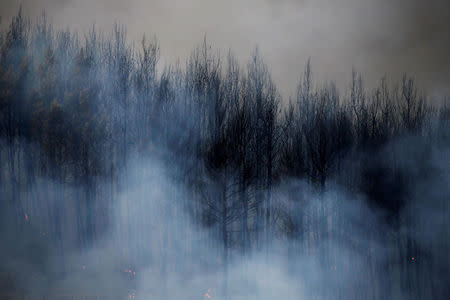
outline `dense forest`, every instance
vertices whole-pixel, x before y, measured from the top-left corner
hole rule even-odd
[[[340,92],[333,82],[315,82],[310,60],[300,72],[296,96],[283,98],[257,48],[244,65],[230,52],[222,56],[204,39],[184,63],[159,67],[160,48],[156,39],[145,39],[137,45],[127,40],[125,27],[117,25],[107,34],[93,28],[84,34],[54,29],[44,15],[34,22],[19,14],[0,32],[0,257],[0,294],[29,295],[103,295],[120,299],[339,299],[446,299],[449,295],[449,202],[450,98],[430,99],[411,76],[406,75],[396,82],[383,77],[374,89],[366,89],[362,74],[352,71],[347,89]]]

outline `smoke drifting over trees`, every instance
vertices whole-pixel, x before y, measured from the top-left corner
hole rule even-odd
[[[143,39],[140,45],[129,44],[124,27],[117,25],[107,34],[93,28],[84,35],[54,29],[44,16],[33,23],[19,13],[0,34],[0,212],[0,295],[97,295],[120,299],[304,299],[444,299],[448,297],[449,259],[449,98],[443,98],[440,104],[431,103],[414,78],[406,75],[397,83],[383,77],[376,88],[366,88],[362,75],[354,70],[348,90],[340,91],[333,82],[315,82],[312,63],[307,59],[295,97],[283,99],[258,49],[254,51],[246,64],[240,64],[232,52],[221,56],[205,39],[184,62],[158,69],[160,49],[156,39]]]
[[[450,2],[446,0],[336,0],[193,0],[187,1],[171,0],[52,0],[5,0],[0,2],[1,14],[5,21],[16,14],[20,2],[26,15],[37,17],[44,10],[49,14],[56,28],[65,29],[69,27],[86,33],[92,23],[103,30],[110,31],[111,26],[118,21],[126,25],[129,38],[138,43],[144,33],[157,36],[161,46],[161,61],[174,63],[178,58],[185,60],[205,33],[212,44],[224,54],[231,48],[240,62],[244,65],[255,45],[259,45],[265,61],[270,67],[274,81],[284,97],[293,95],[305,60],[310,56],[314,64],[315,79],[321,80],[333,80],[342,91],[347,88],[352,65],[365,76],[368,87],[374,88],[376,80],[388,73],[390,78],[400,79],[403,72],[414,75],[431,95],[449,94],[450,62],[448,54],[450,50]]]

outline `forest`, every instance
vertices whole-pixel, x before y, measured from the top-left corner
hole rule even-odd
[[[132,43],[126,36],[126,28],[118,24],[107,33],[93,27],[85,33],[54,29],[45,15],[33,21],[19,12],[8,25],[1,24],[0,43],[0,299],[70,299],[126,299],[445,299],[449,296],[450,260],[449,207],[450,97],[430,98],[414,77],[406,74],[397,81],[382,77],[375,88],[366,88],[363,75],[355,70],[350,72],[348,88],[340,91],[334,83],[314,81],[313,62],[305,58],[305,69],[297,71],[300,78],[295,96],[282,97],[257,47],[245,63],[239,63],[231,50],[223,56],[205,39],[193,50],[186,61],[161,67],[159,41],[144,37],[141,43]]]

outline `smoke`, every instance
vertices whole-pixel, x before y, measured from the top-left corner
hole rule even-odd
[[[126,25],[131,38],[138,42],[144,34],[157,37],[162,45],[162,63],[173,63],[180,57],[182,62],[187,54],[205,35],[215,47],[225,53],[231,48],[243,62],[258,44],[270,68],[277,84],[285,96],[293,95],[306,58],[311,57],[318,80],[337,80],[339,88],[344,89],[351,76],[352,66],[365,75],[370,87],[374,86],[378,79],[387,74],[396,80],[404,72],[415,76],[432,95],[448,94],[450,62],[448,55],[450,48],[449,32],[450,22],[448,1],[442,0],[423,1],[415,0],[390,1],[386,0],[342,0],[338,1],[322,0],[317,1],[307,0],[262,1],[252,0],[238,1],[198,0],[186,2],[175,0],[130,1],[110,0],[83,1],[25,0],[22,4],[26,15],[39,15],[43,9],[57,26],[87,31],[94,22],[101,29],[109,28],[116,22]],[[5,1],[0,6],[3,18],[7,18],[16,14],[18,6],[17,1]]]
[[[144,142],[123,152],[122,148],[132,143],[147,120],[134,122],[125,113],[139,111],[139,96],[129,111],[116,94],[116,75],[104,66],[94,72],[74,73],[66,78],[49,73],[56,85],[79,80],[82,91],[72,98],[68,92],[61,96],[66,106],[48,103],[48,116],[39,109],[29,111],[14,101],[9,115],[19,116],[18,111],[25,111],[10,132],[10,140],[1,140],[2,150],[0,233],[0,290],[32,294],[100,295],[121,298],[180,299],[272,299],[276,298],[357,299],[377,298],[382,299],[445,298],[449,263],[448,198],[449,194],[448,129],[442,129],[435,134],[396,137],[379,149],[349,149],[343,163],[322,187],[314,186],[310,181],[294,178],[274,183],[269,192],[258,186],[248,188],[245,192],[270,194],[273,200],[270,207],[272,227],[259,225],[253,212],[248,225],[250,247],[244,251],[239,246],[242,235],[239,213],[226,222],[227,239],[223,234],[220,222],[210,219],[210,203],[228,198],[221,188],[234,184],[234,173],[211,174],[203,158],[194,149],[185,149],[184,141],[196,146],[198,137],[188,129],[199,119],[198,115],[186,113],[186,95],[170,95],[170,106],[160,101],[153,113],[163,111],[162,118],[154,117]],[[303,2],[284,1],[279,5],[270,3],[257,9],[284,23],[283,12],[306,6],[331,23],[309,37],[324,35],[322,41],[331,36],[336,24],[331,15],[346,16],[346,8]],[[103,99],[112,100],[110,120],[89,117],[98,113],[95,107],[86,107],[85,103],[101,105]],[[249,21],[253,38],[263,40],[260,14]],[[115,142],[116,148],[107,153],[103,132],[96,135],[91,122],[109,130],[107,140]],[[117,46],[117,53],[111,53],[124,67],[113,71],[126,69],[130,51]],[[21,126],[31,127],[35,120],[42,120],[37,143]],[[345,31],[352,29],[350,36],[357,37],[370,29],[355,30],[357,24],[350,19]],[[134,11],[133,7],[113,2],[108,10]],[[83,4],[69,1],[52,9],[60,10]],[[110,171],[107,159],[120,161],[118,169]],[[95,78],[102,83],[101,96],[95,93]],[[34,172],[20,169],[28,162],[39,170]],[[188,170],[194,166],[200,171],[191,176]],[[122,46],[121,34],[112,41]],[[379,34],[390,36],[390,32],[384,27]],[[365,6],[355,5],[352,9],[365,11]],[[271,231],[264,239],[262,226]],[[342,51],[346,40],[337,39]],[[214,24],[211,14],[205,25]],[[217,10],[214,1],[206,6]],[[277,49],[277,56],[283,57],[283,50]],[[406,44],[410,45],[415,38],[408,38]],[[273,34],[281,42],[284,36]],[[16,211],[13,207],[23,207],[23,211]],[[318,49],[325,50],[325,41]],[[51,176],[60,171],[63,175]]]
[[[131,249],[143,251],[152,258],[147,266],[140,266],[139,275],[136,286],[136,296],[160,299],[176,299],[182,297],[190,299],[201,299],[207,293],[214,299],[224,299],[224,283],[228,299],[272,299],[276,298],[361,299],[367,291],[377,290],[378,297],[382,298],[394,295],[398,299],[415,297],[422,298],[445,296],[445,279],[449,274],[445,267],[433,271],[428,264],[438,260],[444,267],[449,265],[447,254],[449,250],[448,207],[445,203],[448,196],[448,167],[443,159],[448,153],[448,144],[433,143],[431,151],[421,138],[409,137],[392,142],[379,152],[380,158],[386,160],[386,153],[393,153],[394,161],[387,160],[386,164],[394,165],[407,174],[404,196],[412,199],[399,209],[398,223],[394,224],[390,218],[390,211],[371,202],[368,195],[350,192],[342,185],[330,181],[325,191],[320,191],[305,182],[297,180],[287,181],[273,189],[273,198],[277,200],[273,208],[279,222],[272,241],[260,249],[254,248],[243,257],[237,250],[231,250],[226,280],[223,276],[221,244],[213,227],[207,229],[198,227],[180,202],[191,193],[169,175],[174,173],[158,160],[153,159],[138,163],[131,163],[127,177],[130,181],[129,192],[118,200],[115,224],[122,224],[122,230],[131,230],[130,240],[122,241],[131,245]],[[292,234],[292,238],[287,238],[283,234],[288,222],[302,234]],[[428,287],[428,276],[433,276],[434,291]],[[379,189],[389,189],[391,182],[385,182]],[[405,247],[398,248],[397,240],[403,240]],[[128,261],[140,254],[131,252]],[[406,277],[414,287],[403,284]],[[127,205],[128,218],[123,215]],[[397,178],[393,178],[395,184],[401,184]],[[418,245],[411,248],[410,243]]]
[[[244,256],[232,249],[225,292],[230,299],[316,298],[321,299],[362,299],[367,291],[374,289],[381,299],[393,294],[397,298],[444,296],[449,251],[448,208],[445,202],[449,195],[447,154],[449,150],[448,143],[432,143],[431,151],[421,138],[409,137],[389,144],[379,152],[387,164],[396,165],[410,176],[406,189],[413,200],[399,210],[401,230],[397,230],[388,219],[389,211],[370,202],[367,195],[350,192],[344,186],[330,181],[325,191],[321,191],[303,181],[295,180],[287,181],[273,189],[273,196],[277,201],[272,210],[278,212],[280,234],[274,233],[274,239],[268,248],[254,249]],[[108,204],[108,208],[96,208],[97,224],[102,222],[100,216],[108,213],[111,217],[110,224],[95,244],[82,250],[76,248],[75,220],[72,211],[76,210],[77,188],[43,178],[29,191],[24,191],[23,203],[29,218],[19,239],[8,223],[11,219],[2,214],[2,271],[9,276],[1,280],[4,285],[15,285],[19,291],[25,290],[32,294],[109,295],[113,297],[133,297],[148,299],[206,299],[224,299],[224,281],[222,265],[222,244],[216,238],[215,228],[199,227],[188,212],[186,204],[194,200],[186,187],[176,179],[176,165],[167,164],[165,157],[133,155],[121,176],[124,188],[114,200],[109,199],[104,186],[98,188],[99,202]],[[419,278],[408,278],[421,288],[412,290],[402,283],[403,260],[408,260],[406,274],[414,268],[420,268]],[[45,238],[45,232],[60,229],[61,245],[54,245]],[[417,248],[396,248],[398,240],[418,244]],[[301,234],[293,233],[289,239],[282,234],[288,227]],[[432,276],[435,291],[428,289],[426,277]],[[61,223],[56,226],[47,222],[58,215]],[[35,203],[44,193],[49,201],[42,203]],[[432,268],[427,264],[440,261],[442,267]],[[397,160],[391,161],[384,153],[390,153]],[[166,155],[170,150],[164,149],[160,152]],[[60,250],[66,252],[63,261]],[[420,289],[422,294],[410,294]],[[408,249],[420,250],[408,253]]]

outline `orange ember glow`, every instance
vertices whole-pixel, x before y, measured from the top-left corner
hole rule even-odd
[[[25,214],[25,220],[28,221],[29,220],[29,216],[26,212]]]
[[[204,298],[207,299],[211,299],[210,290],[209,288],[208,291],[205,293]]]

